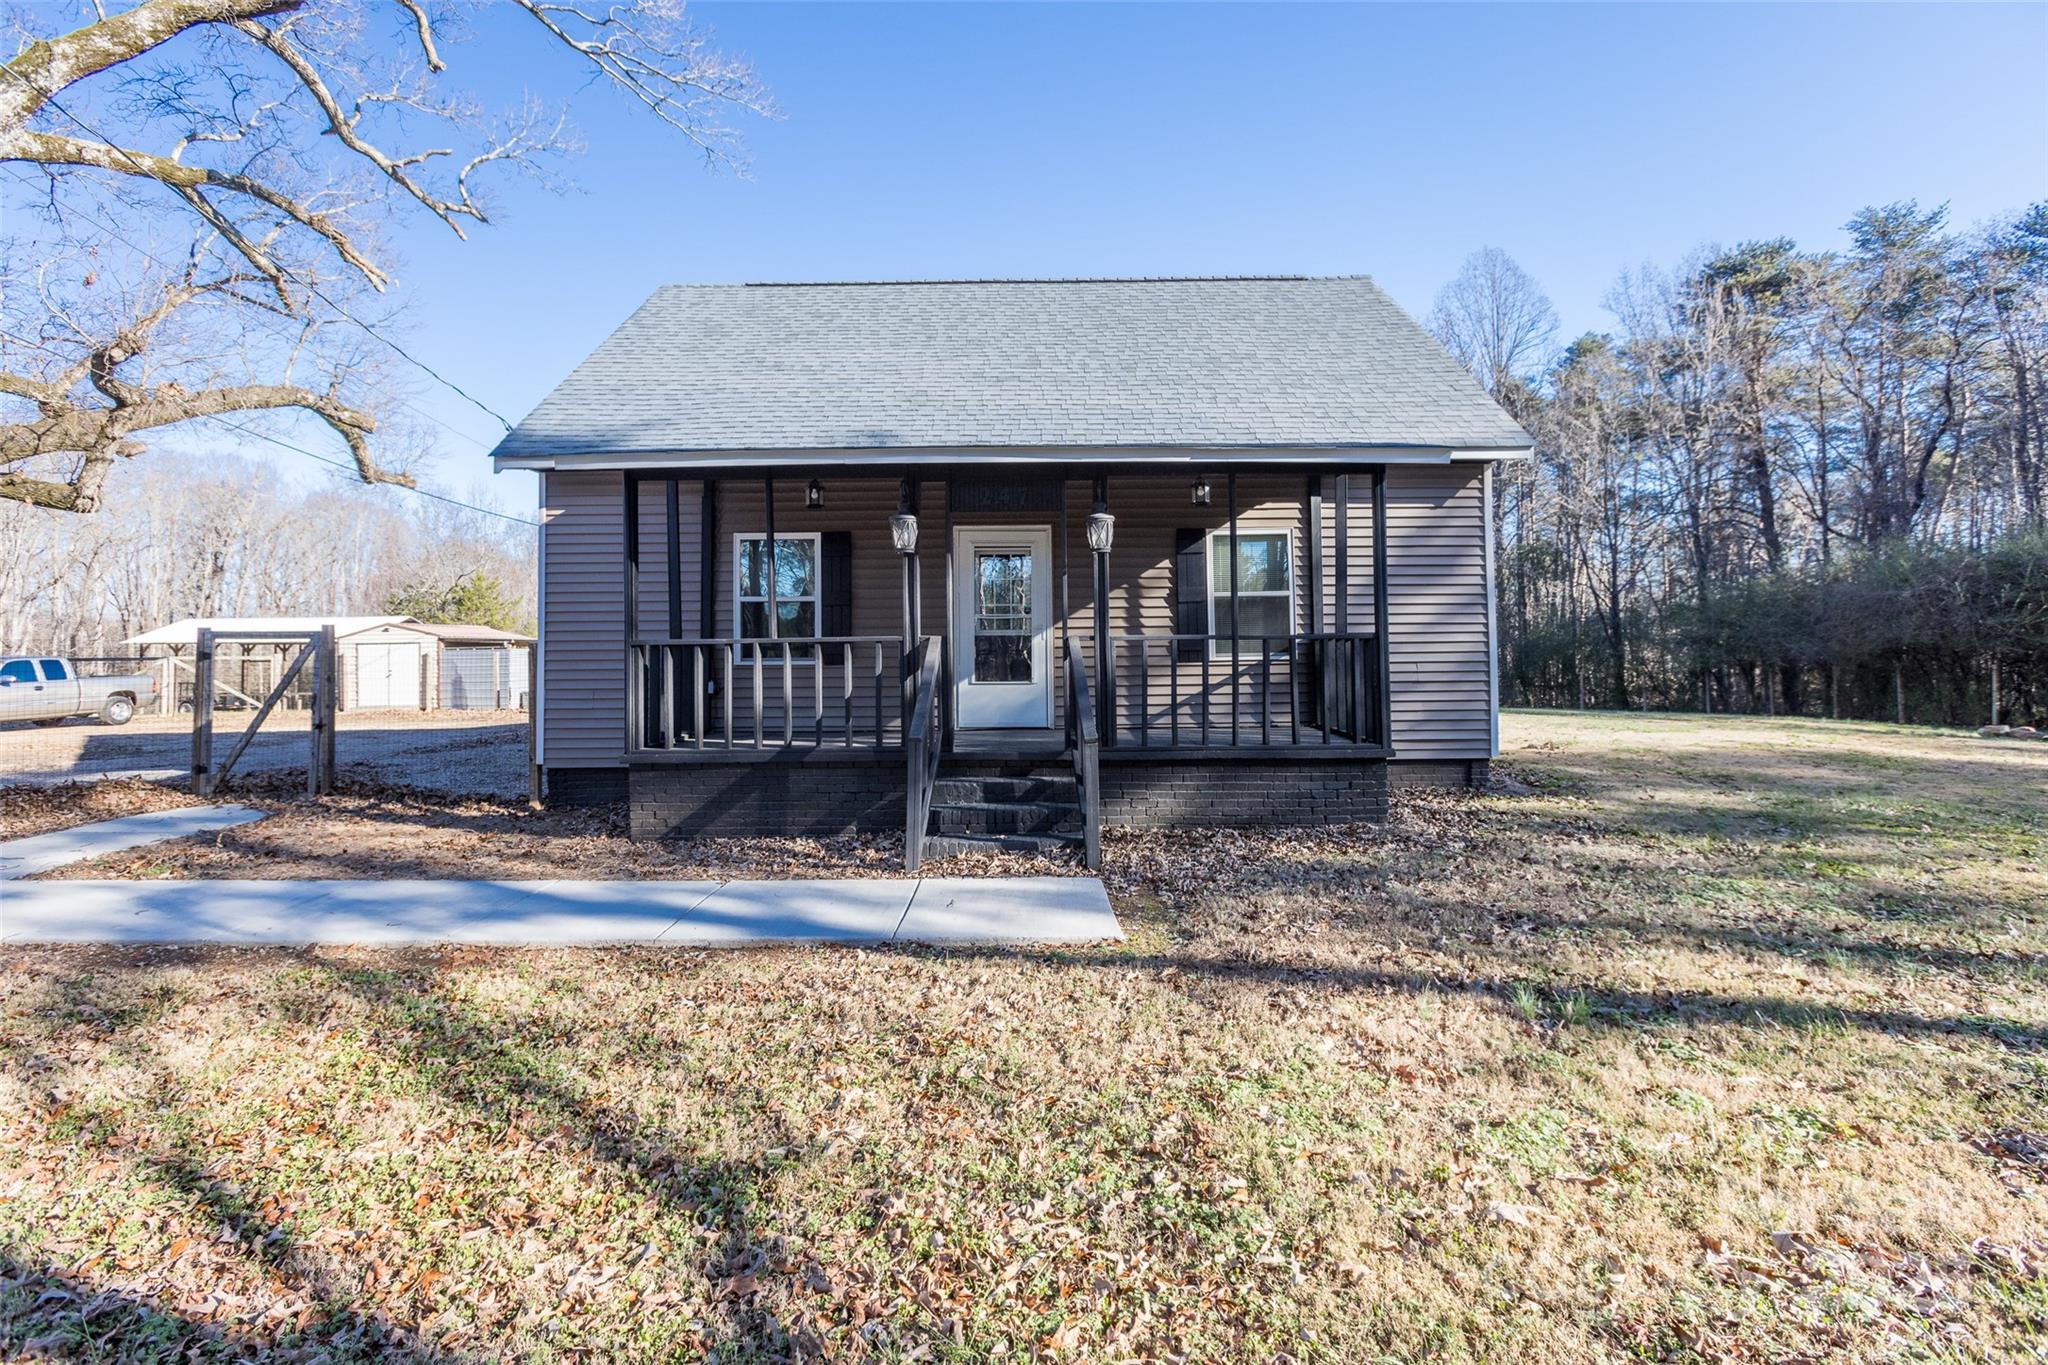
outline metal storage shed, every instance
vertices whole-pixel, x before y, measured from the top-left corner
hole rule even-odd
[[[529,693],[531,637],[482,625],[416,623],[410,628],[431,634],[441,641],[438,702],[442,708],[512,710],[525,708]]]

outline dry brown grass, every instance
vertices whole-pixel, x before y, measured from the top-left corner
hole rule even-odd
[[[6,963],[0,1092],[0,1348],[163,1359],[189,1347],[476,1359],[1208,1360],[2025,1359],[2048,1339],[2048,751],[1885,727],[1520,714],[1504,722],[1509,764],[1535,795],[1408,797],[1391,826],[1275,835],[1123,835],[1107,873],[1129,943],[1052,951],[20,951]]]
[[[0,839],[22,838],[122,816],[199,804],[201,799],[170,785],[135,779],[112,779],[52,785],[0,785]]]

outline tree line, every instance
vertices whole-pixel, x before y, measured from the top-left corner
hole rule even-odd
[[[1625,273],[1608,296],[1618,327],[1558,345],[1556,315],[1536,282],[1496,248],[1477,253],[1437,298],[1431,329],[1536,439],[1534,459],[1502,471],[1496,514],[1501,683],[1504,704],[1701,710],[1963,724],[2048,717],[2048,202],[1979,228],[1955,229],[1944,210],[1908,202],[1864,209],[1849,220],[1844,250],[1808,251],[1784,237],[1698,251],[1675,267]]]
[[[135,653],[125,638],[181,618],[359,614],[407,615],[530,630],[535,616],[535,531],[461,508],[413,499],[339,479],[310,489],[288,487],[266,464],[216,456],[201,476],[179,460],[129,466],[122,497],[90,518],[14,507],[0,513],[0,652],[49,651],[80,657],[117,657]]]

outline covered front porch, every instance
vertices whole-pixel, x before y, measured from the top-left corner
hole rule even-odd
[[[1384,468],[1291,471],[1183,466],[1145,470],[1012,467],[960,477],[913,470],[800,478],[775,470],[703,475],[631,471],[624,478],[628,762],[789,761],[817,751],[890,757],[921,741],[943,754],[1022,759],[1069,753],[1085,728],[1115,761],[1193,752],[1220,758],[1324,751],[1352,758],[1385,757],[1389,724]]]
[[[708,820],[705,802],[746,803],[765,825],[872,824],[876,809],[900,807],[910,868],[932,847],[965,848],[971,840],[1028,852],[1071,842],[1093,867],[1105,809],[1129,804],[1224,815],[1246,804],[1329,801],[1382,809],[1385,783],[1360,787],[1333,760],[1372,764],[1389,756],[1390,711],[1385,468],[1291,469],[1183,464],[1157,468],[1006,465],[969,474],[935,470],[627,472],[624,477],[627,766],[657,832]]]

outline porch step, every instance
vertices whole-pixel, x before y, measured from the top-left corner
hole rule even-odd
[[[1077,784],[1071,774],[1031,775],[1021,776],[964,776],[940,777],[934,784],[933,800],[935,804],[951,805],[1024,802],[1028,803],[1049,802],[1077,806],[1079,798]]]
[[[1081,831],[1082,813],[1078,804],[1047,801],[984,801],[935,803],[932,813],[932,827],[941,835],[1077,834]]]
[[[924,856],[929,859],[965,854],[1014,853],[1059,856],[1078,852],[1081,846],[1080,835],[1038,834],[969,835],[928,835],[923,846]]]
[[[1083,843],[1084,817],[1075,780],[1069,771],[1047,765],[1013,761],[991,765],[975,764],[982,771],[950,772],[936,780],[925,848],[926,857],[999,852],[1057,856],[1078,855]]]

